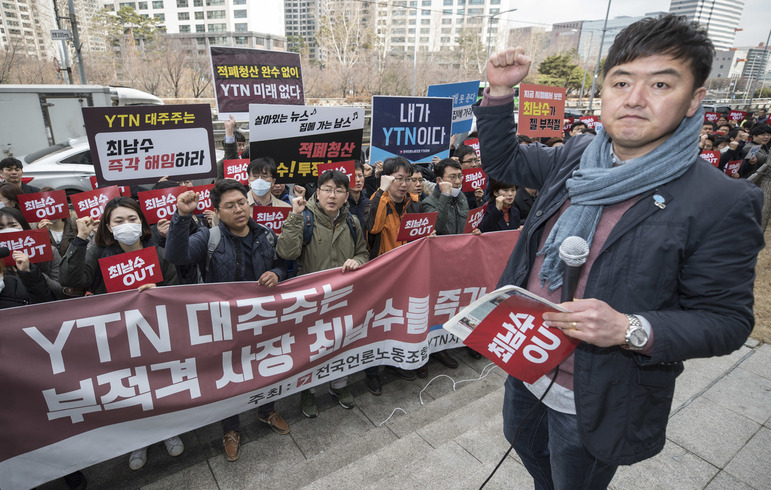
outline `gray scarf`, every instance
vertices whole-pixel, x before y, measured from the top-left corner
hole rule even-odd
[[[670,138],[647,154],[629,161],[622,165],[614,167],[612,155],[612,141],[602,128],[583,153],[579,166],[565,184],[572,203],[556,222],[539,254],[545,256],[539,275],[542,287],[548,284],[549,291],[554,291],[562,285],[563,264],[559,257],[558,249],[565,238],[575,235],[584,238],[590,246],[604,206],[616,204],[651,190],[684,174],[692,164],[698,154],[698,136],[704,120],[704,112],[701,106],[694,116],[684,118]]]

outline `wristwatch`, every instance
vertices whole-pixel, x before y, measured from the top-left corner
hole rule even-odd
[[[638,317],[630,314],[626,314],[629,324],[625,338],[625,347],[633,351],[640,351],[644,349],[649,339],[648,335]]]

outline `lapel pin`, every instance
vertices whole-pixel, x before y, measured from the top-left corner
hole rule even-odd
[[[653,197],[654,203],[656,206],[663,210],[666,207],[665,200],[661,195],[655,194]]]

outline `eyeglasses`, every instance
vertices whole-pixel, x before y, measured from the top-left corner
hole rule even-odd
[[[464,179],[463,174],[452,174],[442,178],[444,179],[442,180],[451,181],[457,181],[462,182]]]
[[[220,209],[223,210],[230,212],[234,211],[237,207],[241,208],[247,205],[248,203],[247,199],[243,199],[238,201],[225,204],[225,205],[220,206]]]
[[[273,178],[274,177],[270,174],[264,174],[258,174],[252,175],[256,178],[267,181],[271,181]]]
[[[322,187],[324,188],[319,188],[318,190],[327,194],[331,194],[334,193],[336,197],[340,197],[346,195],[347,191],[343,189],[327,187]]]
[[[476,163],[481,161],[482,160],[478,157],[474,158],[472,158],[463,160],[461,163]]]
[[[409,184],[412,180],[412,178],[410,177],[395,177],[394,180],[397,184],[407,183]]]

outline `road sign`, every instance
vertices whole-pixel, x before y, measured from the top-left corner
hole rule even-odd
[[[52,41],[58,41],[63,40],[68,41],[72,39],[72,35],[71,31],[67,30],[51,30]]]

